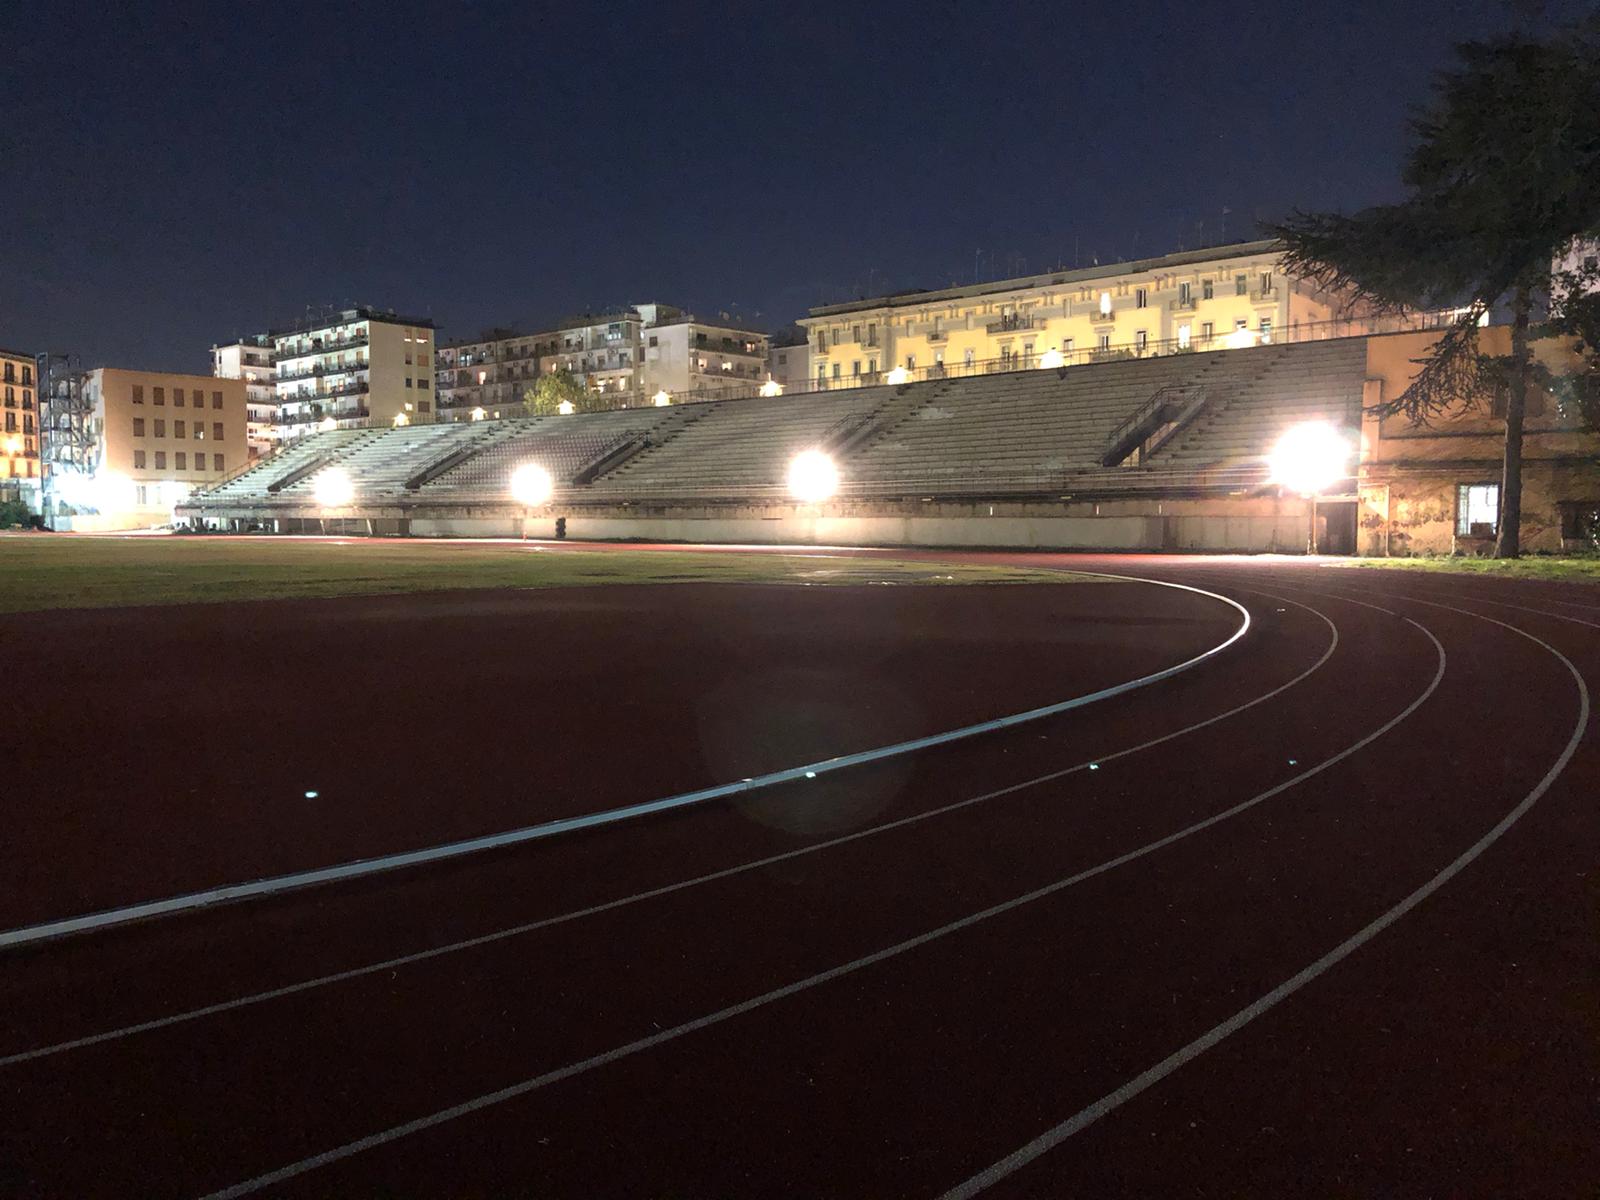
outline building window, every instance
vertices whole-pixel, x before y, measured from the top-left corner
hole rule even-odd
[[[1107,316],[1111,314],[1112,310],[1112,300],[1109,292],[1101,292],[1099,299],[1099,311],[1102,316]]]
[[[142,418],[133,418],[133,436],[138,437],[145,437],[145,420]]]
[[[223,397],[221,391],[213,391],[211,394],[211,407],[215,410],[220,410],[223,406]]]
[[[1202,284],[1202,299],[1211,301],[1214,297],[1214,281],[1210,279],[1205,279]]]
[[[155,451],[155,468],[158,470],[164,470],[166,467],[166,453],[163,451]]]
[[[176,420],[173,424],[173,437],[181,439],[187,437],[185,421],[181,420]]]
[[[1135,307],[1141,309],[1146,308],[1148,304],[1148,290],[1144,287],[1140,287],[1135,290]]]
[[[173,388],[173,403],[174,407],[183,407],[185,404],[185,398],[184,391],[180,388]]]
[[[975,360],[975,352],[972,348],[965,349],[963,362],[965,367],[973,367]]]
[[[405,380],[405,387],[410,390],[413,386],[413,380],[408,376]],[[480,372],[480,377],[482,374]]]
[[[196,421],[193,427],[193,435],[195,440],[204,440],[205,436],[204,426],[202,422]]]
[[[841,373],[842,364],[838,362],[832,363],[832,376],[835,380],[841,378]]]
[[[1177,344],[1180,349],[1189,349],[1191,342],[1191,326],[1186,323],[1178,325],[1177,336]]]
[[[827,368],[826,364],[818,364],[817,377],[819,383],[825,382],[827,375]]]
[[[914,371],[916,368],[916,362],[915,355],[908,355],[906,361],[906,367],[908,371]]]
[[[1498,533],[1499,485],[1492,483],[1466,484],[1458,486],[1456,532],[1458,536],[1494,536]]]
[[[1192,297],[1192,286],[1190,282],[1182,282],[1179,286],[1179,304],[1182,306],[1187,306],[1191,303]]]
[[[154,437],[162,438],[166,436],[166,422],[162,419],[156,419],[154,422]]]
[[[133,453],[133,466],[137,469],[144,469],[146,465],[146,452],[143,450],[135,450]]]
[[[1106,333],[1099,334],[1099,350],[1109,350],[1110,344],[1110,335]]]
[[[861,373],[861,365],[860,360],[852,360],[852,377],[859,377]]]
[[[212,455],[213,463],[213,471],[219,473],[223,472],[224,468],[224,455],[217,453]]]
[[[142,385],[132,385],[132,403],[140,405],[144,405],[144,389]]]
[[[1239,296],[1246,296],[1248,291],[1247,282],[1247,276],[1243,274],[1237,274],[1235,280],[1235,294]]]
[[[1138,351],[1142,352],[1147,348],[1148,340],[1148,333],[1144,330],[1139,330],[1135,332],[1135,344]]]
[[[1260,321],[1260,340],[1264,343],[1270,343],[1273,327],[1273,322],[1271,318],[1263,317]]]
[[[185,452],[180,451],[175,453],[174,457],[175,463],[175,469],[180,471],[187,470],[187,456]]]
[[[1214,322],[1203,322],[1201,328],[1201,337],[1203,342],[1208,342],[1212,340],[1214,335]]]
[[[1263,295],[1271,294],[1273,288],[1273,278],[1271,272],[1263,272],[1260,277],[1260,288]]]
[[[1069,356],[1073,353],[1075,341],[1072,337],[1062,340],[1061,349],[1063,354]]]
[[[165,406],[165,391],[163,387],[156,386],[152,388],[153,402],[156,406]]]

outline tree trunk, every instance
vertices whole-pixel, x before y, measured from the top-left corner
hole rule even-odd
[[[1505,438],[1497,539],[1494,556],[1505,559],[1518,557],[1520,553],[1520,536],[1523,429],[1530,369],[1530,353],[1528,336],[1531,295],[1527,285],[1518,285],[1514,300],[1514,320],[1511,334],[1513,367],[1505,414]]]

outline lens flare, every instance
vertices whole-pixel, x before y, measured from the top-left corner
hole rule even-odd
[[[837,491],[839,480],[838,471],[832,459],[820,450],[807,450],[797,455],[790,464],[787,480],[789,493],[795,499],[804,503],[819,503],[832,497]]]
[[[337,467],[329,467],[319,472],[313,479],[313,496],[318,505],[325,508],[335,508],[346,507],[352,503],[355,493],[354,484],[347,472]]]
[[[1320,422],[1312,422],[1293,427],[1284,433],[1269,454],[1270,480],[1303,495],[1319,494],[1335,483],[1347,478],[1351,448],[1346,438],[1330,425]]]
[[[510,478],[510,490],[514,500],[527,507],[535,507],[548,503],[553,495],[554,483],[550,473],[540,465],[532,463],[524,463],[513,471]]]

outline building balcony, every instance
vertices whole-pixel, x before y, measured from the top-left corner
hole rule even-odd
[[[368,370],[371,366],[366,361],[352,365],[318,364],[308,369],[302,369],[292,373],[279,374],[272,377],[272,382],[289,382],[326,375]]]
[[[310,348],[299,350],[287,349],[277,354],[277,361],[284,362],[369,345],[369,336],[365,334],[338,341],[314,342]]]
[[[365,394],[370,391],[370,384],[366,380],[320,391],[290,395],[279,397],[282,404],[317,404],[343,396]]]
[[[1169,302],[1169,307],[1175,311],[1194,311],[1197,307],[1198,301],[1198,297],[1191,295],[1187,300],[1180,298]]]
[[[1102,311],[1097,308],[1091,312],[1091,318],[1094,322],[1105,323],[1113,322],[1116,317],[1116,310]]]
[[[1012,315],[1002,317],[999,321],[988,323],[985,327],[986,332],[992,335],[1033,329],[1036,325],[1032,316]]]
[[[941,343],[948,341],[948,332],[942,329],[931,329],[925,335],[927,340],[931,343]]]

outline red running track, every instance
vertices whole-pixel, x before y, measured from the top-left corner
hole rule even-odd
[[[1599,1175],[1595,854],[1600,753],[1587,721],[1587,688],[1600,679],[1600,609],[1584,588],[1425,578],[1270,561],[1003,557],[1189,582],[1234,597],[1253,613],[1251,633],[1226,655],[1156,686],[1037,723],[803,785],[442,865],[58,942],[4,958],[0,1191],[22,1195],[908,1195],[1586,1195]],[[989,703],[1034,686],[1046,658],[1023,637],[972,691]],[[1216,605],[1197,596],[1145,627],[1216,627]]]

